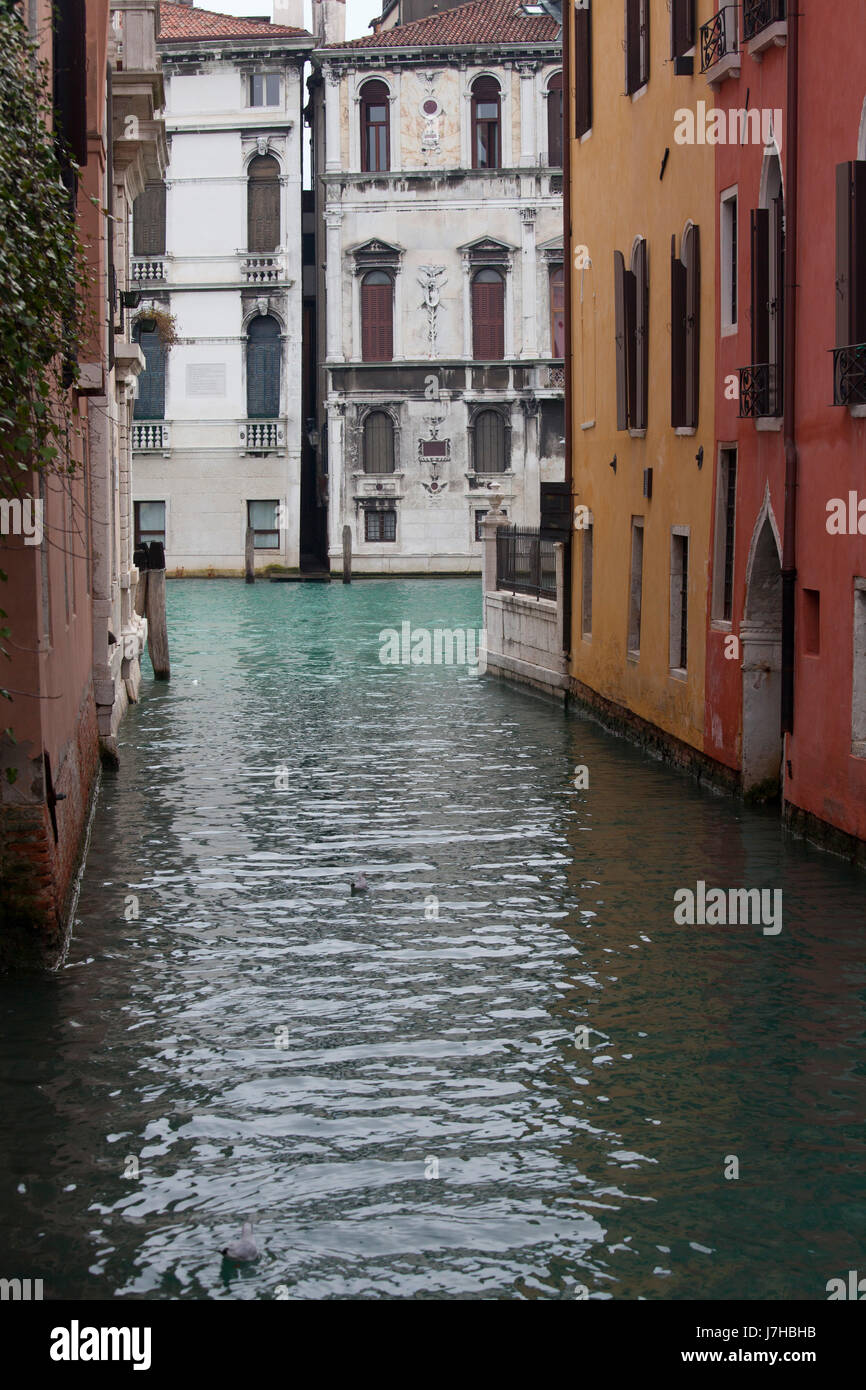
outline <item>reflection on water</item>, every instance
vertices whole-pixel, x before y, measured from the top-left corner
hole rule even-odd
[[[863,876],[782,834],[777,820],[707,792],[573,715],[458,668],[381,665],[378,633],[387,626],[478,627],[478,582],[366,581],[347,587],[185,581],[169,585],[173,681],[146,689],[121,728],[121,772],[103,780],[68,965],[54,978],[2,986],[3,1274],[44,1278],[46,1298],[568,1297],[641,1298],[825,1298],[826,1281],[863,1262]],[[754,927],[675,926],[673,893],[702,879],[709,885],[782,888],[785,926],[775,938]],[[242,1273],[223,1266],[218,1253],[248,1215],[255,1220],[262,1258]],[[370,891],[352,896],[349,880],[362,869]],[[589,788],[574,789],[575,765],[589,767]]]

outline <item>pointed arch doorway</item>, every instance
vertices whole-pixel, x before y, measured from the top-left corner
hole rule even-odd
[[[744,794],[753,798],[769,801],[780,794],[783,745],[781,730],[782,596],[781,553],[778,534],[767,498],[753,535],[748,565],[744,614],[740,629],[742,648],[742,777]]]

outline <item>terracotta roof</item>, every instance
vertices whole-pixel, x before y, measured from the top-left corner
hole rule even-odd
[[[524,14],[519,0],[474,0],[472,2],[420,20],[343,43],[326,45],[332,49],[439,46],[444,44],[465,45],[484,43],[503,45],[557,41],[561,31],[559,25],[551,16],[529,16]]]
[[[220,38],[243,38],[304,36],[311,37],[305,30],[281,25],[275,25],[250,18],[225,15],[188,5],[160,1],[160,26],[158,38],[160,42],[169,41]]]

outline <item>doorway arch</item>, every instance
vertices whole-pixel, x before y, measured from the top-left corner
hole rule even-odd
[[[782,596],[781,552],[778,532],[769,502],[767,495],[755,527],[748,562],[744,614],[740,629],[742,648],[742,775],[744,793],[754,799],[769,800],[780,794],[783,745],[781,730]]]

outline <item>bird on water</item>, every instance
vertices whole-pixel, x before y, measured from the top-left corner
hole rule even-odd
[[[254,1260],[258,1257],[258,1248],[252,1233],[252,1226],[251,1222],[244,1222],[240,1239],[230,1243],[220,1252],[223,1256],[234,1262],[239,1263]]]

